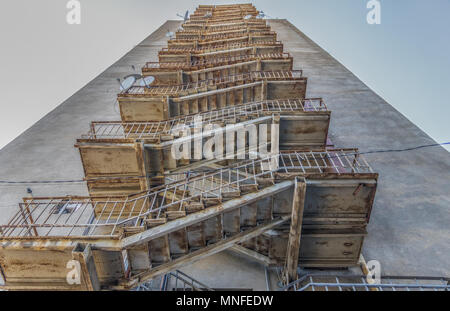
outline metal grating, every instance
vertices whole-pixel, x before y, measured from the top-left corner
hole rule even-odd
[[[179,95],[183,92],[193,93],[209,87],[216,87],[221,88],[226,87],[230,84],[242,82],[248,83],[261,80],[285,80],[298,79],[302,78],[302,70],[293,70],[291,71],[256,71],[248,73],[227,76],[204,80],[192,83],[176,85],[140,86],[133,86],[125,90],[118,94],[119,97],[134,96],[172,96]]]
[[[244,48],[248,47],[271,46],[281,46],[282,48],[282,44],[280,41],[268,40],[262,40],[255,43],[244,42],[240,43],[232,43],[210,47],[198,47],[194,48],[182,46],[172,45],[167,48],[163,48],[159,53],[161,55],[174,53],[191,53],[195,54],[226,50]]]
[[[449,278],[424,277],[386,276],[381,278],[379,283],[375,284],[370,284],[364,276],[340,276],[318,275],[306,275],[280,289],[282,291],[450,291]]]
[[[175,272],[171,272],[165,275],[164,279],[164,283],[162,289],[164,291],[170,291],[168,290],[177,291],[213,291],[213,289],[201,282],[178,270],[173,271]]]
[[[165,63],[155,62],[147,62],[143,69],[143,70],[154,69],[170,69],[189,70],[195,68],[204,67],[204,68],[230,64],[261,59],[263,60],[268,59],[291,59],[290,53],[268,53],[266,54],[262,54],[254,55],[256,54],[244,55],[233,56],[227,57],[216,58],[209,60],[203,60],[188,62],[169,62]]]
[[[235,193],[244,185],[252,185],[259,186],[262,179],[274,181],[276,173],[293,173],[299,176],[309,176],[317,174],[373,174],[372,170],[364,158],[354,149],[339,149],[320,152],[293,152],[285,153],[260,159],[248,160],[243,164],[238,164],[208,172],[186,172],[173,176],[174,182],[137,194],[125,197],[74,197],[32,198],[19,205],[19,210],[7,224],[0,226],[1,237],[5,238],[18,237],[71,237],[75,238],[92,237],[100,238],[111,237],[119,237],[121,227],[144,227],[146,219],[155,219],[165,217],[164,212],[182,210],[187,205],[198,202],[206,198],[215,198],[220,200],[228,193]]]
[[[219,122],[224,123],[243,117],[251,116],[258,117],[269,114],[285,113],[302,111],[305,112],[327,112],[328,110],[322,99],[318,98],[313,99],[271,100],[256,102],[235,106],[231,106],[217,110],[204,112],[199,114],[186,116],[170,119],[166,121],[148,122],[113,122],[115,121],[92,122],[90,132],[82,136],[82,139],[88,139],[92,140],[99,139],[140,139],[144,138],[151,139],[157,139],[163,135],[171,135],[174,128],[181,124],[188,127]],[[195,121],[201,120],[200,125]]]

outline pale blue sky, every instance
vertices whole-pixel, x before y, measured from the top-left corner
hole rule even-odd
[[[243,1],[222,1],[86,0],[82,0],[82,25],[67,25],[65,18],[67,0],[15,0],[1,3],[0,16],[0,90],[2,95],[0,121],[0,148],[5,145],[88,82],[161,25],[166,19],[177,19],[176,14],[194,8],[197,4],[247,2]],[[367,25],[366,20],[366,0],[253,0],[256,7],[272,17],[286,18],[343,64],[376,92],[437,141],[442,142],[450,140],[450,106],[446,91],[450,85],[450,0],[381,0],[382,10],[382,25]]]

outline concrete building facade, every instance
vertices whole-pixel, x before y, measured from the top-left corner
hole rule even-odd
[[[448,174],[450,167],[450,157],[447,151],[439,146],[408,151],[369,153],[365,155],[371,166],[380,176],[367,236],[362,252],[367,260],[376,260],[380,262],[383,275],[450,277],[448,261],[450,253],[450,195],[450,181]],[[72,147],[80,134],[86,132],[92,119],[114,121],[120,118],[116,95],[118,91],[117,79],[129,74],[132,66],[140,69],[149,61],[158,60],[158,51],[166,46],[168,30],[175,32],[182,22],[168,21],[118,61],[0,151],[1,181],[24,181],[57,180],[62,182],[45,184],[35,183],[0,183],[1,222],[5,223],[17,209],[16,203],[29,195],[26,188],[31,188],[33,196],[89,195],[85,182],[68,182],[83,179],[84,173],[78,150]],[[341,64],[290,23],[286,20],[266,20],[283,44],[285,51],[293,56],[295,69],[301,69],[308,79],[307,98],[322,97],[332,113],[329,135],[334,144],[341,147],[358,148],[363,152],[398,150],[436,143],[432,139],[376,94]],[[267,288],[265,266],[240,254],[226,250],[179,269],[213,288],[240,288],[263,290]],[[270,289],[277,289],[277,273],[268,269]],[[350,269],[349,274],[359,274],[358,270]]]

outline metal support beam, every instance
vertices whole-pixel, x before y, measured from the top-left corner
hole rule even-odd
[[[234,245],[230,250],[234,252],[245,256],[257,261],[258,262],[266,266],[269,266],[275,263],[275,262],[268,257],[261,254],[257,252],[247,248],[240,245]]]
[[[4,239],[0,239],[0,249],[26,249],[39,251],[40,250],[44,251],[51,250],[63,250],[68,249],[72,250],[78,243],[90,244],[92,249],[98,249],[110,251],[118,251],[122,250],[121,241],[115,238],[106,237],[102,238],[91,238],[83,236],[78,236],[69,238],[65,237],[41,237],[37,237],[25,239],[18,238]]]
[[[80,263],[81,272],[79,271],[81,275],[81,280],[86,290],[91,291],[96,291],[100,290],[100,281],[99,281],[96,269],[92,252],[91,247],[88,243],[88,245],[78,244],[75,248],[72,253],[72,258]]]
[[[362,253],[361,252],[360,257],[358,262],[359,264],[362,272],[366,279],[370,272],[365,259]],[[371,287],[370,290],[373,291],[378,291],[378,289],[374,287]]]
[[[186,227],[206,220],[224,213],[258,201],[264,198],[281,192],[293,186],[294,182],[293,180],[290,181],[285,181],[270,187],[265,188],[258,192],[248,194],[236,199],[228,201],[224,203],[187,216],[176,220],[171,221],[166,224],[150,229],[138,234],[122,239],[122,248],[129,248],[149,241],[158,238]]]
[[[299,254],[300,250],[301,233],[303,220],[303,216],[306,193],[306,183],[303,181],[299,181],[296,177],[295,184],[292,209],[291,222],[288,245],[287,250],[285,270],[287,283],[294,281],[298,278],[297,271]]]
[[[286,216],[275,220],[265,225],[262,225],[247,231],[242,232],[228,239],[225,239],[182,257],[161,265],[132,279],[123,286],[116,289],[126,289],[135,287],[159,275],[167,273],[188,263],[192,263],[232,247],[237,243],[240,243],[258,236],[266,231],[276,227],[284,223],[290,219],[290,216]]]

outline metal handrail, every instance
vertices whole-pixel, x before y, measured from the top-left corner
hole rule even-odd
[[[379,283],[368,283],[366,276],[348,276],[344,275],[340,276],[308,274],[301,277],[297,280],[279,289],[281,291],[305,291],[309,290],[314,291],[359,291],[357,290],[369,291],[373,290],[382,291],[388,290],[395,291],[401,290],[408,291],[450,291],[449,278],[431,277],[399,276],[382,276]],[[335,281],[320,281],[320,279],[324,279],[328,280],[332,279]]]
[[[91,123],[90,131],[86,134],[82,135],[82,139],[92,140],[119,139],[141,139],[145,138],[150,139],[156,139],[164,135],[172,135],[174,128],[181,124],[186,127],[198,126],[199,119],[202,124],[221,123],[225,123],[229,120],[234,120],[240,117],[244,117],[249,116],[258,117],[269,114],[288,114],[300,111],[307,113],[327,112],[328,108],[321,98],[312,98],[310,99],[302,99],[270,100],[253,102],[240,105],[226,107],[193,115],[179,117],[164,121],[144,122],[97,121]]]
[[[231,83],[235,83],[242,82],[249,83],[262,80],[274,81],[275,80],[284,80],[301,79],[303,75],[303,70],[289,70],[285,71],[281,70],[279,71],[254,71],[246,73],[226,76],[203,80],[197,82],[174,85],[167,85],[145,86],[135,85],[119,93],[118,96],[123,97],[139,95],[143,96],[162,95],[166,96],[175,95],[182,95],[181,92],[191,92],[198,91],[205,88],[212,87],[226,87]]]
[[[177,47],[173,46],[167,48],[163,48],[159,53],[159,55],[164,55],[174,53],[184,53],[199,54],[203,53],[210,52],[225,50],[236,49],[248,47],[269,46],[283,46],[282,42],[278,41],[270,40],[265,41],[260,41],[256,43],[243,42],[226,44],[213,47],[199,47],[193,48],[181,46]]]
[[[261,178],[273,180],[276,173],[294,173],[299,176],[329,175],[360,174],[374,174],[372,170],[364,158],[355,149],[336,149],[319,152],[295,152],[283,153],[259,159],[249,160],[209,172],[193,172],[179,173],[180,179],[172,183],[153,188],[148,191],[124,197],[62,197],[26,199],[25,203],[20,203],[18,212],[11,218],[8,224],[0,226],[2,239],[9,238],[19,239],[35,236],[39,237],[78,238],[108,238],[119,237],[120,233],[118,229],[122,227],[145,227],[145,219],[162,217],[167,210],[180,210],[187,204],[208,198],[213,198],[221,200],[223,195],[229,192],[233,193],[243,185],[257,185]]]
[[[186,274],[179,270],[175,270],[175,272],[169,272],[167,275],[167,281],[165,289],[166,291],[169,284],[170,284],[170,280],[172,277],[175,278],[175,285],[173,289],[174,290],[181,290],[185,291],[189,289],[193,291],[214,291],[213,289],[201,282]],[[179,287],[178,282],[180,282],[182,287],[183,288]]]
[[[187,70],[220,66],[220,65],[236,63],[261,59],[261,60],[270,59],[292,59],[291,55],[286,52],[282,53],[277,53],[255,54],[237,55],[239,56],[221,57],[212,59],[204,60],[199,60],[188,62],[169,62],[165,63],[157,62],[147,62],[143,68],[143,71],[146,71],[150,69],[161,69],[159,68],[168,69]]]

